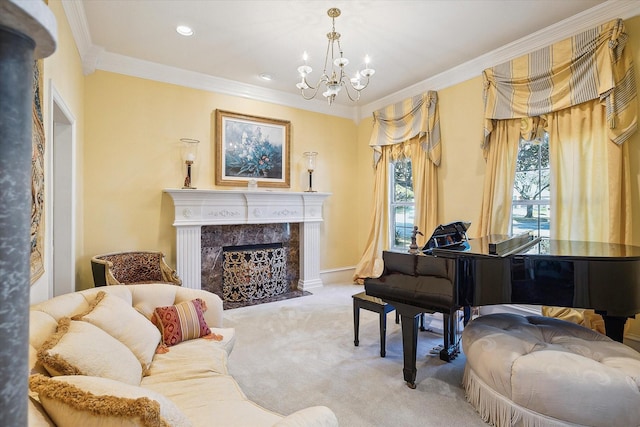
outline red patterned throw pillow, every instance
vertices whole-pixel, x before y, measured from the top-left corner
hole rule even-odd
[[[198,298],[193,300],[182,302],[172,306],[159,307],[155,308],[152,320],[160,330],[162,337],[162,343],[166,346],[172,346],[184,341],[209,336],[211,332],[204,318],[203,313],[206,309],[204,301]]]

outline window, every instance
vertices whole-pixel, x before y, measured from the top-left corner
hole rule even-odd
[[[511,230],[512,235],[532,231],[535,236],[549,237],[550,203],[550,189],[549,149],[548,134],[545,133],[544,137],[539,140],[526,141],[522,139],[520,141],[515,176],[513,194]]]
[[[401,159],[390,163],[390,170],[390,234],[391,249],[403,251],[409,248],[414,225],[414,219],[415,205],[412,178],[411,159]]]

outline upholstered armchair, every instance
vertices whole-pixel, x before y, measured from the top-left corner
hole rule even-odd
[[[117,252],[93,256],[91,262],[94,281],[95,286],[130,284],[157,283],[166,283],[180,286],[182,283],[175,270],[170,267],[166,262],[162,252],[152,251],[131,251],[127,252]]]

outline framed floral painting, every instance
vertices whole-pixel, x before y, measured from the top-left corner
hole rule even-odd
[[[290,188],[290,122],[282,120],[265,118],[229,112],[216,109],[216,176],[215,185],[245,186],[253,179],[259,186]]]

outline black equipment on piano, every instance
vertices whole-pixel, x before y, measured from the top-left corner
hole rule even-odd
[[[421,250],[425,253],[430,253],[435,248],[456,248],[463,249],[468,240],[466,232],[470,225],[470,222],[457,221],[451,223],[437,226],[431,236]]]
[[[467,323],[471,307],[501,304],[526,304],[593,309],[604,317],[607,336],[621,342],[626,319],[640,312],[640,247],[620,244],[554,240],[534,238],[527,233],[516,236],[494,235],[467,240],[465,223],[453,223],[438,227],[421,253],[415,254],[384,251],[385,270],[379,278],[365,279],[365,289],[368,295],[380,298],[394,306],[402,319],[404,366],[404,379],[410,387],[415,388],[418,320],[423,312],[443,312],[445,324],[444,348],[440,353],[440,358],[449,362],[459,351],[457,310],[463,309]],[[458,242],[447,243],[443,236],[458,236]]]

